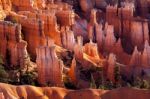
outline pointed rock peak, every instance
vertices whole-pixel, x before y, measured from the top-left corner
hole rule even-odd
[[[76,61],[75,56],[72,61],[72,65],[73,67],[76,63]]]
[[[145,43],[145,47],[148,47],[149,45],[148,40],[146,40]]]
[[[110,53],[109,56],[108,60],[116,59],[116,56],[112,53]]]
[[[117,44],[121,44],[121,38],[119,38],[117,42]]]
[[[105,24],[105,28],[106,30],[108,26],[108,22],[106,22]]]
[[[70,31],[70,27],[68,26],[66,26],[66,31]]]
[[[133,54],[135,54],[139,53],[138,48],[137,50],[137,46],[135,46]]]
[[[63,25],[61,28],[61,32],[65,32],[65,27]]]
[[[91,38],[90,40],[90,44],[93,44],[93,42]]]
[[[119,38],[116,44],[115,44],[118,50],[118,47],[120,50],[120,47],[122,51],[123,50],[122,46],[121,39]]]
[[[92,24],[97,24],[97,21],[96,18],[97,20],[96,16],[97,10],[96,9],[92,9],[91,11],[90,22]]]
[[[101,24],[96,24],[96,28],[102,30],[102,24],[100,23]]]
[[[82,36],[78,36],[77,39],[77,43],[82,46],[83,46],[83,37]]]
[[[114,26],[112,25],[107,25],[106,29],[105,27],[106,35],[107,36],[112,35],[110,36],[114,35]]]
[[[91,11],[91,15],[95,17],[97,12],[97,10],[96,9],[92,9]]]

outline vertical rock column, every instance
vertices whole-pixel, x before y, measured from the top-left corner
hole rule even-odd
[[[146,40],[149,41],[149,35],[148,24],[149,23],[145,22],[132,21],[131,24],[131,35],[130,33],[131,42],[133,46],[137,46],[140,51],[143,50],[144,46],[143,46]]]
[[[30,54],[33,60],[34,59],[35,61],[36,53],[36,48],[40,45],[44,45],[45,41],[44,38],[45,40],[44,28],[44,24],[42,20],[38,20],[27,18],[29,19],[21,19],[20,22],[22,26],[22,31],[24,35],[24,39],[27,41],[28,45],[28,47],[27,47]]]
[[[69,27],[66,27],[66,29],[63,27],[62,26],[61,33],[61,38],[62,46],[67,49],[72,51],[74,48],[75,42],[76,44],[73,31],[71,31]]]
[[[37,53],[37,60],[36,60],[38,67],[38,77],[39,83],[43,85],[48,84],[55,86],[62,86],[63,84],[62,79],[63,63],[61,60],[60,61],[56,55],[55,48],[55,46],[41,46],[39,47],[38,47],[36,51]]]
[[[106,32],[105,43],[104,48],[106,52],[106,54],[110,53],[112,50],[116,42],[116,39],[114,35],[114,27],[111,25],[109,25],[105,27],[105,34]]]
[[[114,31],[116,34],[114,35],[120,36],[120,34],[119,34],[121,30],[120,31],[121,25],[121,24],[119,20],[117,10],[117,6],[107,6],[106,11],[106,20],[108,23],[109,24],[114,26]]]
[[[77,36],[77,43],[76,43],[74,48],[75,58],[78,60],[82,61],[83,59],[83,39],[80,35],[78,38]]]
[[[110,54],[108,60],[108,66],[107,73],[107,77],[109,80],[114,82],[115,81],[114,72],[115,67],[116,63],[116,59],[114,54]]]
[[[145,41],[145,45],[144,50],[142,54],[142,66],[145,67],[149,67],[150,65],[150,60],[149,62],[150,58],[150,47],[148,41]]]
[[[103,52],[104,43],[104,39],[105,39],[104,33],[102,29],[102,24],[97,24],[96,27],[96,34],[97,36],[96,37],[98,49],[99,52]]]
[[[130,24],[131,20],[133,17],[134,6],[131,4],[133,3],[129,4],[131,3],[126,3],[125,2],[124,7],[119,8],[118,11],[118,15],[121,20],[120,19],[121,23],[121,27],[122,31],[120,31],[120,32],[124,33],[120,35],[124,38],[128,38],[129,37],[130,29]]]
[[[4,95],[2,94],[4,93],[0,93],[0,99],[5,99]]]

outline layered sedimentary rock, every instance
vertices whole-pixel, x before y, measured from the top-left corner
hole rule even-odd
[[[77,75],[77,65],[75,57],[72,61],[71,67],[68,75],[69,75],[70,78],[73,83],[76,84],[77,82],[77,78],[78,80]]]
[[[18,24],[14,24],[9,22],[1,21],[0,24],[1,31],[0,32],[0,48],[1,52],[0,50],[2,57],[3,55],[3,60],[7,63],[12,66],[22,66],[24,67],[29,61],[29,59],[28,54],[26,49],[27,45],[27,43],[26,42],[22,40],[21,35],[21,26]],[[9,58],[9,62],[7,59],[7,61],[4,59]]]
[[[75,18],[75,14],[73,10],[65,10],[61,11],[58,11],[56,15],[57,16],[57,20],[61,26],[71,26],[75,23],[74,16]]]
[[[117,10],[117,6],[107,6],[106,11],[106,20],[108,23],[109,24],[114,26],[114,33],[115,31],[116,35],[121,35],[119,34],[121,30],[120,31],[121,27],[120,28],[121,24],[118,18]]]
[[[63,62],[60,60],[58,58],[55,51],[55,47],[51,42],[51,41],[49,42],[48,40],[48,45],[38,47],[36,51],[37,55],[37,59],[36,59],[38,71],[38,77],[39,83],[45,85],[45,84],[49,84],[55,86],[63,86],[62,77],[63,66]]]
[[[22,31],[24,35],[24,39],[28,42],[28,50],[32,58],[35,59],[36,55],[36,48],[41,45],[44,45],[45,41],[45,37],[44,33],[43,29],[44,31],[44,24],[41,22],[43,21],[31,19],[22,19],[23,20],[20,20],[21,25],[22,23]]]
[[[133,3],[124,3],[124,6],[120,7],[122,8],[117,8],[117,6],[107,6],[106,11],[106,20],[108,23],[109,24],[114,26],[114,28],[115,36],[128,37],[128,33],[130,33],[130,20],[131,20],[133,16],[133,12],[134,8]]]
[[[63,37],[61,37],[61,32],[60,27],[67,26],[72,26],[74,23],[74,14],[73,10],[69,8],[67,7],[68,5],[66,4],[67,9],[66,7],[64,10],[64,6],[66,6],[62,4],[60,7],[60,9],[57,8],[59,7],[55,5],[57,4],[54,4],[47,6],[50,7],[48,10],[41,10],[38,12],[39,11],[30,12],[30,10],[26,9],[26,11],[21,11],[17,13],[21,15],[20,17],[14,17],[18,15],[12,15],[11,19],[16,21],[22,24],[22,31],[25,37],[25,40],[29,43],[28,50],[31,54],[31,56],[34,60],[36,56],[35,50],[39,45],[43,45],[45,38],[45,37],[49,37],[53,39],[54,39],[54,41],[57,45],[62,46],[64,42],[65,43],[67,42],[68,49],[73,49],[72,47],[74,42],[73,33],[71,30],[67,30],[65,38],[67,38],[67,41],[64,41]],[[73,42],[70,45],[70,47],[68,41],[69,42]],[[53,6],[56,6],[56,8],[53,8]],[[25,17],[27,18],[22,18],[22,16]],[[34,37],[31,35],[35,35]],[[36,42],[36,43],[34,42],[35,40]],[[17,5],[20,6],[22,5]]]
[[[90,16],[90,21],[87,27],[88,34],[89,40],[91,40],[95,42],[96,40],[96,34],[94,30],[95,30],[95,25],[97,24],[96,13],[97,12],[94,8],[93,10],[92,8]]]
[[[74,49],[75,57],[76,59],[81,62],[82,66],[86,68],[88,68],[93,65],[96,66],[102,66],[103,61],[103,57],[102,57],[101,53],[98,53],[98,48],[96,43],[94,43],[90,40],[91,41],[83,46],[83,39],[80,37],[78,37],[78,40],[77,45],[76,43]]]
[[[98,47],[98,51],[100,52],[103,52],[104,44],[105,41],[103,40],[105,39],[104,32],[102,29],[102,24],[97,24],[96,27],[96,36],[97,34],[96,39]]]
[[[142,53],[138,52],[137,46],[136,48],[135,46],[134,51],[131,58],[130,62],[130,66],[141,66],[141,54]]]
[[[73,31],[71,31],[69,27],[64,28],[66,27],[62,27],[61,32],[61,38],[62,46],[67,49],[69,50],[73,50],[74,48],[75,42],[76,44],[75,39]]]
[[[107,7],[107,2],[111,4],[116,1],[94,0],[62,0],[70,4],[75,5],[73,8],[77,7],[78,3],[80,4],[80,7],[75,11],[73,11],[72,6],[62,2],[61,0],[10,0],[0,0],[0,20],[5,20],[12,21],[13,23],[2,21],[0,23],[0,52],[4,61],[6,62],[8,66],[24,66],[29,63],[28,51],[34,62],[37,56],[37,59],[39,83],[45,85],[62,86],[63,64],[61,60],[56,56],[56,50],[60,54],[62,54],[64,50],[67,51],[71,51],[75,55],[65,55],[69,58],[73,56],[74,60],[70,59],[72,62],[69,73],[67,72],[72,81],[76,83],[78,81],[79,87],[84,88],[88,85],[83,79],[77,77],[79,72],[78,67],[82,68],[84,70],[91,69],[92,67],[97,68],[102,67],[107,74],[105,78],[107,78],[112,81],[114,81],[114,68],[116,64],[118,64],[125,67],[121,67],[122,71],[127,69],[127,72],[123,73],[128,77],[130,73],[133,74],[136,72],[141,75],[141,71],[149,69],[150,64],[149,61],[150,57],[149,38],[149,30],[148,21],[141,18],[134,18],[134,13],[135,8],[133,3],[120,3],[118,0],[118,6],[111,5]],[[148,4],[140,0],[140,1],[136,3],[141,3],[140,7],[144,7],[145,4],[145,12],[144,8],[140,8],[135,12],[141,12],[142,16],[148,15]],[[39,95],[40,98],[50,98],[44,95],[47,91]],[[72,93],[65,97],[65,99],[72,98]],[[85,98],[90,98],[95,97],[85,94]],[[75,99],[81,98],[77,93]],[[65,96],[61,94],[60,99],[64,98]],[[36,97],[36,94],[35,97],[31,95],[32,99]],[[74,13],[76,12],[80,15],[79,16]],[[95,96],[97,99],[100,96]],[[53,99],[57,98],[52,96]],[[75,41],[77,36],[77,42]],[[136,49],[133,51],[134,47]],[[26,97],[31,97],[27,95]]]
[[[83,59],[83,38],[80,36],[77,37],[77,42],[74,47],[75,58],[78,60],[82,61]]]
[[[144,50],[142,54],[142,66],[145,67],[149,67],[150,65],[150,60],[149,62],[150,56],[150,47],[148,41],[145,41],[145,45]]]
[[[107,73],[107,77],[110,81],[114,81],[115,79],[114,75],[114,71],[116,63],[116,59],[114,54],[110,54],[108,60],[108,66]]]
[[[131,35],[130,33],[131,37],[130,35],[131,39],[130,37],[131,41],[131,42],[133,46],[137,46],[139,50],[142,50],[144,46],[143,46],[145,41],[147,41],[145,40],[149,41],[149,34],[148,23],[146,22],[142,22],[132,21],[131,24]]]
[[[30,0],[25,0],[27,1],[21,0],[12,0],[11,3],[12,1],[12,5],[14,9],[14,10],[25,11],[35,11],[33,10],[37,9],[37,5],[36,4],[37,2]],[[36,0],[36,1],[37,1],[38,0]]]
[[[5,99],[3,93],[0,93],[0,99]]]
[[[112,53],[114,53],[116,56],[117,62],[121,63],[126,65],[129,64],[130,58],[131,56],[125,52],[124,51],[123,47],[122,46],[121,39],[118,39],[118,40],[115,44],[113,48]]]
[[[106,35],[104,48],[106,52],[111,52],[111,48],[113,48],[116,42],[116,39],[114,35],[114,27],[111,25],[106,25],[105,27],[105,31]]]

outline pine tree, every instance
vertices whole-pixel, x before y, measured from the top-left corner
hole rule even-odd
[[[92,88],[96,89],[96,84],[92,74],[91,75],[91,79],[90,88]]]

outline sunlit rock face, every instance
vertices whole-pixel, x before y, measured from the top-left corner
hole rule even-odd
[[[116,59],[114,55],[112,54],[110,54],[108,60],[108,65],[107,76],[110,81],[115,81],[114,73],[114,69],[116,64]]]
[[[2,55],[5,62],[11,66],[16,66],[18,65],[25,66],[26,62],[30,61],[29,60],[29,59],[26,47],[27,47],[27,43],[23,40],[22,41],[21,34],[21,26],[18,24],[14,24],[10,22],[1,21],[0,24],[1,31],[0,32],[0,37],[1,37],[0,41],[0,45],[1,55]],[[8,56],[9,60],[10,61],[5,60]]]
[[[0,4],[3,10],[10,11],[12,7],[11,0],[0,0]]]
[[[69,50],[73,50],[74,48],[75,43],[76,43],[73,31],[69,29],[71,28],[68,27],[64,28],[66,27],[62,27],[61,31],[61,35],[62,41],[61,39],[62,45],[63,47]]]
[[[114,32],[113,28],[114,30],[113,26],[109,25],[105,27],[105,31],[106,35],[105,40],[104,50],[106,50],[106,52],[111,52],[111,50],[115,44],[116,42],[116,38],[114,36]]]
[[[62,78],[63,62],[57,58],[56,52],[55,51],[55,47],[53,42],[48,40],[48,44],[47,45],[38,47],[36,51],[37,53],[37,60],[36,60],[38,68],[38,75],[39,83],[44,85],[47,84],[51,84],[53,86],[63,86],[62,79]]]
[[[124,98],[133,99],[133,98],[140,99],[149,99],[149,94],[150,94],[149,90],[143,90],[131,88],[120,88],[108,91],[102,90],[91,89],[75,90],[77,91],[71,90],[67,90],[63,88],[51,87],[43,87],[43,88],[31,86],[14,86],[0,83],[0,97],[3,97],[0,99],[9,99],[7,98],[14,99],[20,98],[29,99],[34,99],[32,98],[41,99],[80,99],[84,98],[89,99],[100,99],[98,98],[107,99],[120,99],[125,94],[129,96],[124,96]]]
[[[141,58],[142,56],[142,66],[147,67],[149,67],[149,63],[150,64],[148,60],[149,60],[149,55],[150,57],[149,53],[150,55],[150,47],[148,41],[145,41],[144,51],[143,52]]]

